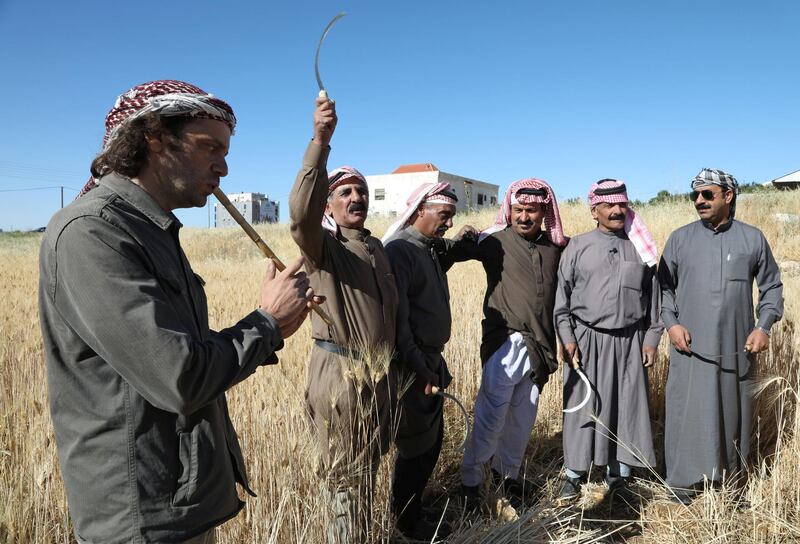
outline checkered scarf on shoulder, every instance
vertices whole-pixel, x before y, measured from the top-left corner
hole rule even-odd
[[[108,112],[105,122],[106,131],[103,142],[103,149],[106,149],[126,124],[149,113],[156,113],[164,117],[172,117],[185,116],[224,121],[233,133],[236,123],[236,118],[230,105],[197,87],[185,82],[174,80],[159,80],[138,85],[118,97],[113,108]],[[76,198],[79,198],[98,185],[97,180],[92,176]]]
[[[522,204],[539,203],[545,206],[544,226],[550,241],[556,246],[565,247],[569,239],[564,234],[557,202],[553,189],[544,181],[536,178],[525,178],[512,183],[506,192],[499,211],[492,226],[482,231],[479,237],[479,243],[491,234],[506,229],[511,223],[511,208],[513,204]]]
[[[643,262],[648,266],[656,266],[658,258],[658,252],[656,244],[646,225],[639,215],[629,206],[625,217],[624,232],[632,243]],[[629,202],[625,184],[621,181],[610,179],[603,179],[593,184],[589,189],[588,198],[590,207],[594,208],[600,203],[607,203],[612,204]]]

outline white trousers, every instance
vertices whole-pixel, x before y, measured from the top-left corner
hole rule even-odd
[[[540,391],[538,386],[531,381],[531,366],[524,340],[520,333],[514,332],[491,357],[483,367],[482,382],[475,403],[475,419],[471,437],[466,447],[461,469],[462,481],[465,486],[478,486],[483,480],[485,463],[492,459],[492,467],[505,477],[517,478],[522,464],[529,437],[535,422]]]

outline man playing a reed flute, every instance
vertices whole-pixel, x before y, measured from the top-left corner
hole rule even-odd
[[[178,239],[181,225],[172,210],[201,206],[227,173],[226,155],[236,119],[229,105],[196,87],[180,81],[166,80],[138,85],[119,97],[107,117],[103,149],[91,165],[92,177],[77,200],[52,217],[42,243],[40,263],[40,317],[46,356],[51,413],[68,501],[78,543],[178,542],[213,543],[215,527],[235,516],[244,506],[237,493],[237,482],[250,494],[242,453],[228,411],[224,392],[254,373],[259,366],[278,362],[275,353],[303,322],[312,293],[299,259],[277,276],[271,261],[259,295],[260,307],[219,333],[210,329],[203,280],[192,269]]]

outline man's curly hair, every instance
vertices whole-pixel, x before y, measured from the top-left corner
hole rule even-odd
[[[136,177],[147,162],[148,154],[146,136],[167,133],[179,138],[185,125],[192,119],[188,116],[168,117],[162,117],[155,112],[130,121],[126,126],[121,127],[107,148],[103,149],[92,162],[90,170],[93,178],[98,179],[112,171],[127,177]]]

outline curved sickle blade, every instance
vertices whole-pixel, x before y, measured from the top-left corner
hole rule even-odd
[[[435,394],[436,394],[453,401],[457,404],[461,411],[464,417],[465,423],[465,430],[464,439],[458,450],[464,450],[469,437],[471,431],[470,424],[470,419],[468,414],[466,410],[460,401],[454,396],[441,390],[437,390]]]
[[[319,70],[319,57],[322,44],[333,25],[340,19],[346,15],[345,11],[340,13],[333,17],[324,30],[319,41],[316,51],[314,69],[315,67],[315,74],[320,92],[324,90],[324,86],[322,82]]]
[[[583,400],[577,406],[563,410],[564,413],[572,413],[577,411],[583,408],[587,404],[591,397],[592,387],[590,382],[588,378],[585,374],[582,369],[576,368],[575,370],[583,383],[586,390],[585,396]]]

